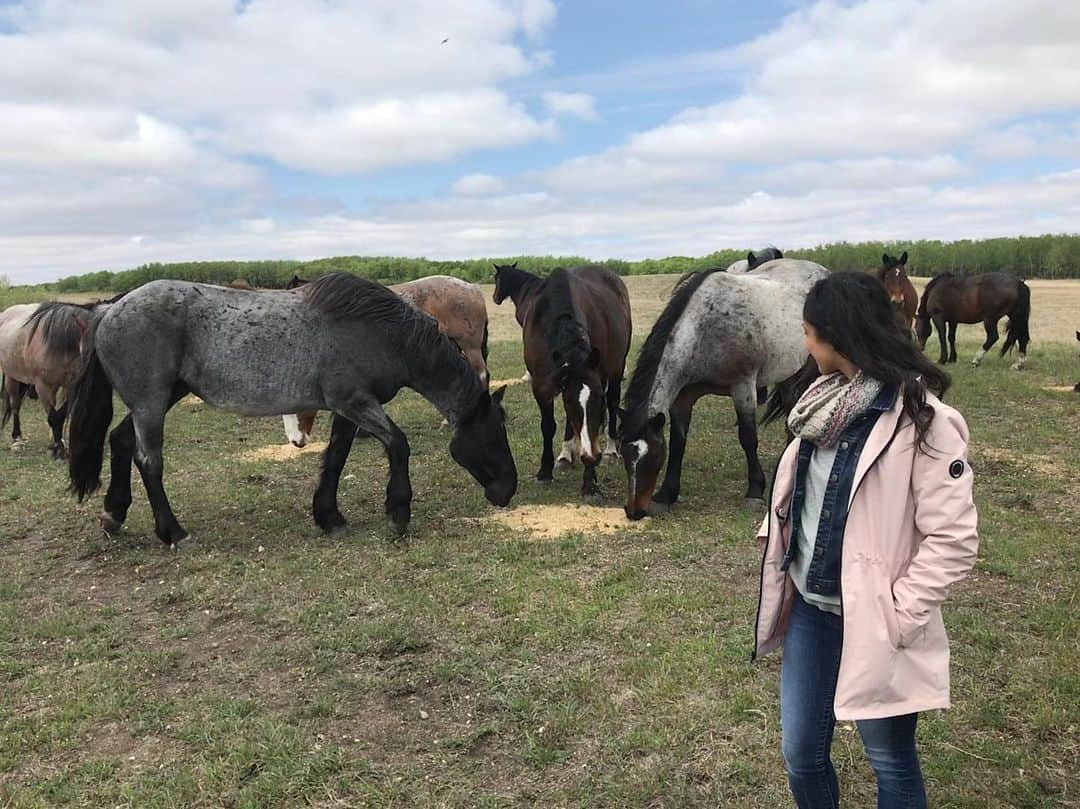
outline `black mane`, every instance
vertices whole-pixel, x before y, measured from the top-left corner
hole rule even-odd
[[[571,380],[583,381],[585,377],[585,366],[589,356],[589,345],[585,328],[578,319],[573,304],[568,271],[560,268],[553,271],[544,283],[539,294],[543,296],[544,309],[539,313],[547,316],[547,341],[559,386],[564,387]]]
[[[689,274],[675,290],[647,338],[640,352],[624,398],[625,412],[623,423],[628,435],[639,435],[648,419],[647,404],[663,352],[672,331],[684,312],[692,296],[709,276],[721,270],[714,268]]]
[[[435,319],[412,307],[394,292],[379,284],[348,273],[336,272],[317,278],[299,290],[307,304],[332,317],[344,320],[354,319],[377,323],[399,334],[403,360],[411,365],[419,361],[423,366],[424,373],[447,371],[463,375],[475,384],[468,390],[470,401],[484,392],[484,387],[456,343],[441,332]]]
[[[24,323],[30,330],[28,341],[32,340],[40,329],[43,341],[50,352],[74,355],[78,355],[80,350],[81,332],[76,322],[75,315],[79,313],[86,315],[91,314],[98,303],[77,304],[54,301],[42,302]]]

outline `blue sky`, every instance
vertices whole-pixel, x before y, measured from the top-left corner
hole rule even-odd
[[[554,2],[547,0],[369,0],[329,4],[310,0],[159,0],[155,2],[26,0],[0,3],[0,140],[0,272],[17,284],[152,261],[394,254],[448,258],[540,253],[639,258],[775,243],[790,250],[832,240],[958,238],[1076,230],[1080,206],[1080,3],[952,0],[863,0],[859,2]]]

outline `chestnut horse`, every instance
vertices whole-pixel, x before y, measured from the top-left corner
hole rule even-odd
[[[515,317],[523,329],[524,357],[534,396],[540,410],[543,451],[537,479],[542,482],[552,482],[555,463],[552,443],[556,430],[553,401],[561,393],[566,417],[563,447],[559,457],[560,469],[572,465],[578,452],[584,467],[582,495],[591,499],[599,494],[595,468],[601,458],[600,433],[606,415],[609,439],[602,455],[617,458],[618,405],[632,330],[629,294],[621,278],[608,268],[593,266],[554,270],[546,279],[517,268],[516,263],[509,265],[495,265],[494,303],[499,304],[509,297],[515,305]]]
[[[876,276],[885,288],[892,305],[896,322],[905,333],[911,334],[919,299],[917,292],[908,275],[906,266],[908,258],[907,250],[898,258],[890,257],[887,253],[883,254],[881,267],[875,271]]]
[[[1008,315],[1006,339],[1000,353],[1003,357],[1018,343],[1020,356],[1012,368],[1019,370],[1024,369],[1029,341],[1030,290],[1024,282],[1011,275],[1003,273],[985,273],[971,276],[938,275],[934,277],[924,290],[916,318],[916,332],[920,347],[924,349],[933,327],[937,328],[940,344],[939,363],[956,362],[957,356],[955,339],[957,324],[983,323],[986,333],[986,340],[971,362],[976,368],[999,337],[997,324],[1001,317]],[[949,351],[946,346],[946,326],[948,330]]]
[[[453,277],[437,275],[387,287],[412,306],[437,321],[440,331],[456,343],[485,386],[488,382],[487,358],[488,352],[488,328],[486,307],[482,291],[475,285]],[[315,411],[283,416],[286,434],[291,443],[302,448],[309,442],[316,415]],[[294,289],[308,282],[295,275],[285,288]]]
[[[0,387],[0,426],[12,420],[12,440],[16,445],[24,440],[21,431],[20,410],[23,397],[34,392],[45,410],[52,435],[49,447],[54,459],[64,458],[63,428],[67,413],[67,402],[58,405],[60,395],[75,379],[79,370],[79,346],[80,332],[77,319],[80,314],[86,319],[97,304],[82,305],[56,302],[12,306],[0,313],[0,371],[3,375],[3,383]]]

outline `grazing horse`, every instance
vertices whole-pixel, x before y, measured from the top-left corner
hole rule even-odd
[[[744,273],[752,271],[756,269],[766,262],[778,259],[783,258],[782,252],[777,248],[773,246],[769,246],[759,251],[756,255],[753,251],[748,252],[746,259],[742,259],[730,264],[726,271],[730,273]]]
[[[737,413],[739,439],[746,457],[748,473],[747,501],[758,505],[763,499],[766,478],[757,456],[756,404],[758,387],[775,385],[765,417],[766,422],[788,411],[815,375],[804,344],[802,310],[807,292],[829,272],[817,263],[794,259],[772,260],[749,274],[732,274],[715,269],[698,272],[675,291],[641,349],[628,389],[622,421],[621,452],[628,479],[627,516],[633,520],[665,509],[676,502],[681,488],[681,469],[693,406],[702,395],[730,395]],[[653,493],[666,453],[663,426],[670,415],[671,449],[664,481],[658,492]]]
[[[609,436],[604,455],[616,458],[618,406],[632,330],[629,294],[623,281],[608,268],[592,266],[555,270],[545,279],[518,268],[514,265],[495,265],[494,303],[499,304],[509,297],[515,305],[515,317],[522,328],[525,363],[530,375],[532,392],[540,410],[544,446],[537,479],[542,482],[552,481],[555,462],[552,443],[556,430],[554,399],[561,393],[566,417],[563,448],[558,459],[561,469],[573,465],[575,454],[579,454],[584,467],[582,495],[589,498],[598,496],[595,467],[601,458],[600,433],[606,416]]]
[[[898,259],[890,257],[887,253],[883,254],[881,267],[875,271],[875,275],[885,288],[893,308],[895,320],[903,332],[910,335],[917,310],[919,297],[915,288],[907,274],[906,266],[908,255],[905,250]]]
[[[488,328],[487,313],[483,293],[478,286],[450,276],[435,275],[388,287],[416,309],[437,321],[439,330],[457,344],[483,384],[487,385]],[[283,415],[286,434],[291,443],[298,447],[304,447],[310,439],[316,414],[313,410],[293,415]],[[306,281],[295,275],[286,288],[294,289],[304,285]]]
[[[923,293],[916,318],[916,333],[920,347],[924,349],[933,327],[937,329],[940,345],[939,363],[957,362],[956,331],[958,323],[972,324],[982,322],[986,333],[986,340],[971,362],[976,368],[999,337],[997,324],[1001,317],[1008,315],[1006,339],[1000,351],[1002,357],[1018,344],[1019,356],[1013,368],[1021,371],[1026,363],[1027,348],[1030,341],[1029,322],[1031,309],[1029,288],[1023,281],[1004,273],[985,273],[971,276],[937,275],[930,281]],[[948,330],[949,351],[946,346],[946,326]]]
[[[81,500],[99,487],[105,437],[112,419],[113,389],[131,410],[109,436],[112,476],[104,499],[103,526],[108,532],[121,528],[131,503],[130,477],[133,458],[141,474],[154,515],[156,536],[172,546],[188,537],[171,510],[162,482],[164,419],[169,408],[190,391],[212,406],[258,417],[320,408],[334,411],[331,434],[312,508],[315,523],[327,532],[346,525],[336,502],[341,472],[356,434],[375,437],[386,448],[390,470],[385,507],[391,528],[401,534],[412,517],[408,440],[381,407],[403,387],[410,387],[436,406],[453,425],[450,454],[484,489],[488,501],[501,507],[511,502],[518,480],[506,433],[501,389],[491,396],[456,346],[427,318],[380,285],[346,274],[335,272],[295,291],[252,292],[187,282],[160,280],[140,287],[90,321],[81,345],[86,366],[73,387],[69,466],[72,490]]]
[[[55,302],[47,302],[39,304],[14,305],[0,313],[0,370],[3,374],[0,426],[12,419],[12,439],[15,444],[22,441],[20,410],[23,397],[33,391],[45,409],[52,436],[49,448],[55,460],[64,457],[63,427],[67,413],[67,401],[57,406],[61,390],[66,391],[79,370],[79,346],[80,334],[76,317],[87,317],[96,304],[83,305]]]

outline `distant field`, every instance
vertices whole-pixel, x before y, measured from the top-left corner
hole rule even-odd
[[[789,805],[779,748],[776,657],[748,664],[760,558],[752,535],[759,516],[741,507],[746,475],[728,400],[705,399],[695,414],[685,465],[683,498],[671,514],[629,527],[618,516],[626,481],[620,467],[603,467],[600,480],[608,509],[576,513],[579,468],[544,487],[532,480],[539,458],[539,420],[526,384],[508,389],[509,432],[521,480],[513,512],[493,510],[447,452],[448,437],[431,407],[406,391],[389,408],[411,441],[415,520],[406,543],[390,542],[382,525],[386,459],[373,442],[356,443],[340,496],[351,531],[328,539],[315,529],[308,514],[320,458],[284,449],[280,419],[247,419],[185,402],[167,421],[165,482],[179,517],[199,541],[196,550],[177,557],[153,538],[150,511],[139,479],[126,532],[107,538],[97,526],[100,498],[79,506],[63,492],[66,470],[46,457],[47,427],[34,401],[23,411],[27,446],[0,450],[0,807],[743,807],[766,809]],[[1030,369],[1019,374],[994,354],[981,367],[951,366],[955,384],[948,398],[970,422],[982,540],[976,572],[956,588],[944,614],[953,643],[953,710],[924,716],[918,733],[932,806],[970,809],[1077,806],[1080,799],[1080,585],[1076,538],[1080,532],[1080,396],[1067,391],[1080,377],[1080,347],[1071,334],[1080,315],[1080,282],[1032,282],[1035,311]],[[854,728],[838,728],[835,750],[847,807],[872,806],[872,779]],[[516,380],[524,368],[510,303],[492,310],[492,377]],[[628,278],[637,322],[635,352],[666,299],[675,275]],[[784,440],[775,426],[762,433],[761,460],[770,470]],[[978,326],[961,330],[962,358],[975,352]],[[315,438],[326,439],[327,419],[319,418]]]

